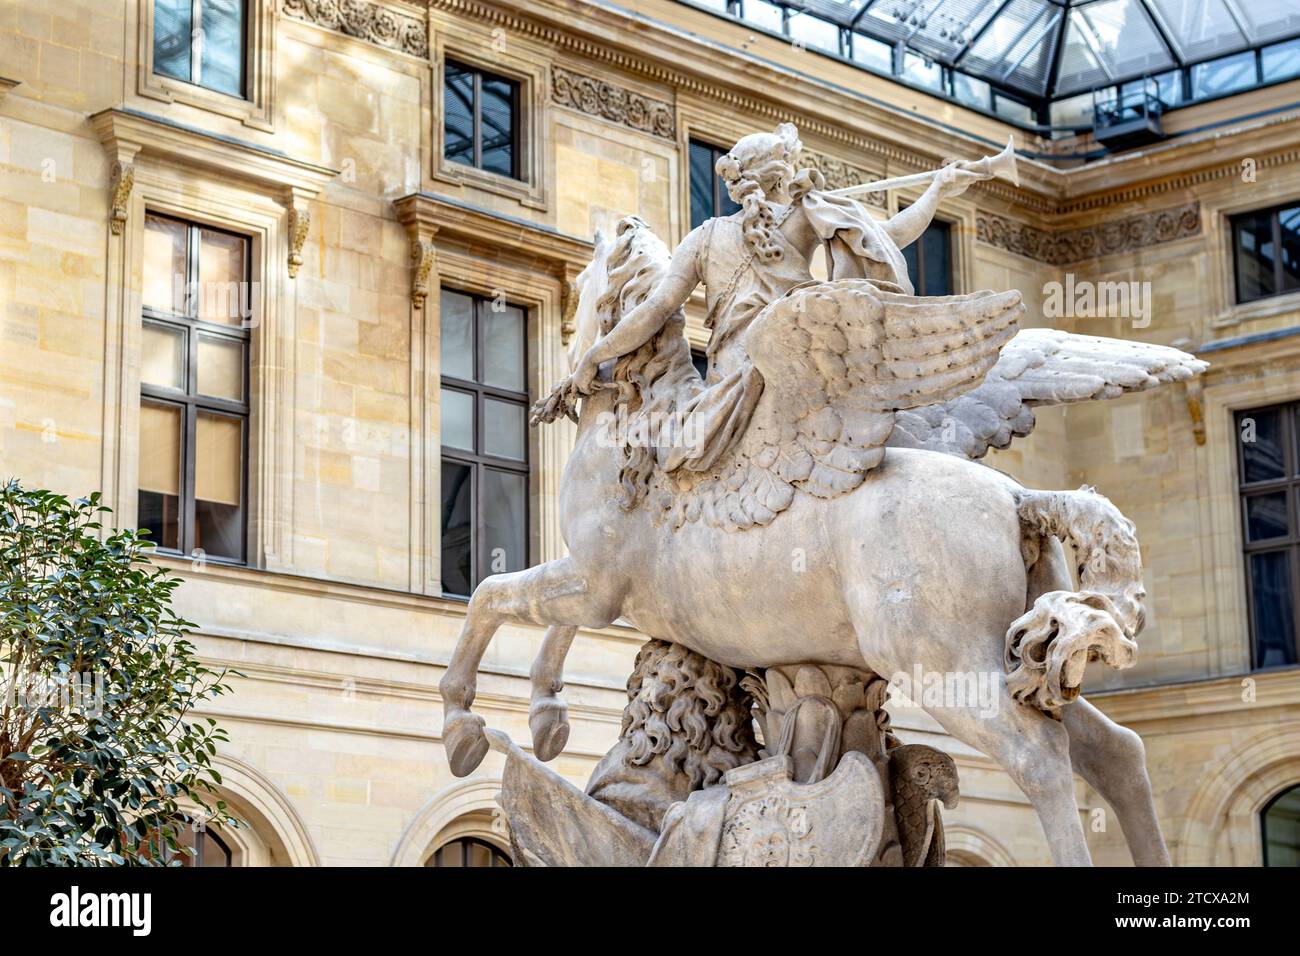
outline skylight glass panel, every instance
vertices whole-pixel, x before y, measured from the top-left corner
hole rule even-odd
[[[892,67],[893,47],[884,42],[865,35],[854,33],[851,38],[851,58],[858,63],[883,73],[892,73]]]
[[[838,54],[840,30],[838,26],[826,20],[804,13],[793,13],[788,19],[787,30],[791,39],[802,43],[806,46],[816,48]]]
[[[1242,18],[1252,41],[1257,43],[1294,35],[1300,32],[1300,3],[1295,0],[1238,0],[1235,9]]]
[[[783,9],[775,3],[766,2],[766,0],[743,0],[741,8],[741,15],[743,19],[755,25],[780,33],[784,31],[783,22],[784,18]]]
[[[1135,0],[1100,0],[1071,10],[1071,23],[1079,27],[1082,38],[1118,81],[1149,73],[1161,72],[1177,63],[1159,36],[1140,3]]]
[[[1191,72],[1192,96],[1198,98],[1223,95],[1253,86],[1257,83],[1256,72],[1255,55],[1253,51],[1247,51],[1205,63],[1193,66]]]
[[[1272,82],[1300,75],[1300,38],[1265,48],[1261,51],[1262,71],[1263,82]]]
[[[904,58],[903,77],[913,83],[930,89],[941,90],[943,86],[943,75],[942,68],[939,64],[929,60],[911,51],[907,51]]]
[[[1176,45],[1184,62],[1201,59],[1232,51],[1247,45],[1248,40],[1241,32],[1223,0],[1148,0]]]
[[[973,43],[967,54],[961,61],[961,66],[987,79],[1041,95],[1045,89],[1052,44],[1046,40],[1053,35],[1061,11],[1056,5],[1038,0],[1011,0]]]

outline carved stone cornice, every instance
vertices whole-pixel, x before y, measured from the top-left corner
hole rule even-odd
[[[579,74],[554,64],[551,71],[551,99],[556,104],[671,141],[676,140],[676,125],[674,107],[669,103],[658,101],[600,79]]]
[[[560,286],[562,297],[593,255],[593,243],[524,220],[506,216],[430,193],[415,193],[393,201],[396,216],[406,229],[411,246],[411,304],[422,309],[426,298],[432,291],[430,277],[436,268],[438,248],[448,245],[464,249],[483,258],[500,259],[516,263],[528,269],[553,275]]]
[[[427,58],[429,49],[427,25],[424,20],[392,9],[370,0],[283,0],[281,9],[286,16],[326,29],[335,31],[397,51],[421,58]]]
[[[140,160],[159,160],[186,167],[210,170],[222,177],[251,184],[258,191],[276,198],[288,211],[289,244],[287,266],[290,277],[295,276],[302,261],[301,250],[311,218],[308,204],[338,172],[228,137],[223,137],[133,110],[118,108],[94,113],[89,119],[113,165],[109,224],[112,235],[121,235],[128,218],[131,194]]]
[[[797,118],[799,129],[822,141],[841,145],[848,151],[875,158],[880,166],[901,172],[934,169],[954,148],[954,139],[965,139],[961,133],[936,128],[911,131],[920,149],[906,143],[896,122],[908,122],[901,109],[886,108],[883,115],[896,139],[892,141],[883,135],[881,107],[859,99],[844,99],[860,112],[834,114],[827,88],[773,64],[746,60],[744,73],[726,69],[732,58],[719,56],[710,48],[707,56],[693,37],[669,33],[655,36],[653,45],[637,44],[645,35],[644,24],[619,9],[593,5],[583,10],[584,19],[544,3],[508,6],[477,0],[428,0],[430,9],[499,26],[510,32],[674,90],[699,96],[723,110],[763,118],[772,125],[792,120],[790,101],[795,98],[829,105],[822,116],[804,109]],[[998,182],[977,183],[973,189],[1037,211],[1051,212],[1054,207],[1056,186],[1047,187],[1044,180],[1059,174],[1055,169],[1026,160],[1021,170],[1025,188],[1015,189]],[[973,159],[997,148],[997,144],[980,143],[972,138],[959,151]],[[761,89],[791,91],[789,95],[764,98],[750,91]],[[867,132],[867,113],[877,126]]]
[[[981,211],[976,216],[976,236],[978,241],[1051,265],[1064,265],[1196,236],[1202,231],[1199,202],[1192,202],[1182,206],[1148,212],[1115,221],[1082,227],[1051,230],[1040,228]]]

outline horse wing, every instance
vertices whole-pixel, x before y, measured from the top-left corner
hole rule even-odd
[[[1178,349],[1146,343],[1074,334],[1052,329],[1026,329],[1011,339],[981,385],[962,395],[926,406],[899,412],[888,445],[948,452],[974,460],[983,457],[990,448],[1006,448],[1014,438],[1027,436],[1035,426],[1033,407],[1112,398],[1170,382],[1187,380],[1203,371],[1208,364]]]
[[[880,462],[898,410],[950,401],[977,386],[997,360],[1000,348],[1014,336],[1022,309],[1019,292],[981,292],[960,296],[918,297],[885,291],[863,279],[810,286],[776,302],[755,321],[746,340],[749,356],[763,376],[765,391],[746,442],[756,466],[767,467],[795,487],[821,497],[833,497],[857,487],[866,472]]]
[[[748,357],[763,378],[763,392],[743,434],[711,474],[700,475],[661,498],[676,523],[698,520],[732,530],[767,524],[791,504],[798,490],[826,499],[852,491],[881,460],[898,410],[948,401],[977,386],[996,361],[999,349],[1014,335],[1023,310],[1018,292],[923,298],[888,292],[868,280],[840,280],[799,288],[769,305],[748,328],[745,341]]]

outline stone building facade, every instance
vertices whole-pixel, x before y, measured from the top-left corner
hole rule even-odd
[[[1167,140],[1084,163],[1067,159],[1068,145],[684,2],[645,0],[619,6],[585,0],[204,0],[67,0],[11,0],[0,6],[0,465],[26,483],[76,495],[99,489],[122,525],[155,524],[178,552],[158,559],[186,579],[177,600],[207,660],[240,670],[234,693],[208,710],[232,735],[218,759],[230,805],[252,826],[219,836],[233,864],[425,865],[448,845],[481,854],[507,847],[493,808],[501,767],[495,754],[466,781],[452,778],[441,753],[438,684],[466,607],[445,585],[462,563],[471,579],[499,557],[482,549],[499,537],[507,564],[562,555],[554,500],[572,431],[565,425],[527,433],[517,451],[481,448],[493,431],[452,440],[450,402],[468,401],[509,431],[512,392],[536,398],[564,374],[574,285],[597,232],[634,213],[672,244],[692,225],[692,142],[724,148],[744,133],[792,120],[832,186],[908,173],[996,151],[1011,135],[1022,152],[1020,190],[992,182],[944,205],[952,289],[1022,289],[1030,324],[1181,346],[1213,362],[1193,386],[1044,413],[1033,437],[990,461],[1034,487],[1097,486],[1138,524],[1152,601],[1139,662],[1131,671],[1092,674],[1094,703],[1144,736],[1161,818],[1175,863],[1262,863],[1262,812],[1300,780],[1300,678],[1293,648],[1265,661],[1250,590],[1267,570],[1244,537],[1242,427],[1280,428],[1264,410],[1300,400],[1300,290],[1238,302],[1233,217],[1300,200],[1300,79],[1185,108],[1165,117]],[[988,759],[949,740],[915,710],[900,709],[894,720],[908,739],[936,739],[958,759],[964,800],[948,818],[950,855],[961,864],[1036,864],[1049,858],[1030,804]],[[579,634],[566,676],[574,735],[555,767],[580,784],[617,735],[630,663],[645,636],[619,625]],[[486,657],[476,707],[490,723],[527,742],[527,668],[542,635],[535,627],[504,627]],[[495,384],[483,360],[453,374],[443,331],[469,301],[481,349],[503,302],[521,324],[514,385]],[[1089,282],[1150,283],[1145,315],[1052,315],[1054,290]],[[165,293],[198,269],[201,288],[215,271],[245,298],[231,320]],[[1097,796],[1078,784],[1096,861],[1128,863],[1122,838]],[[189,49],[175,19],[198,12],[209,49]],[[223,61],[219,18],[237,10],[234,57]],[[484,504],[521,473],[505,519]],[[882,214],[916,197],[902,190],[881,196]],[[688,334],[702,348],[707,336],[695,309]],[[447,484],[464,479],[477,499],[457,499]]]

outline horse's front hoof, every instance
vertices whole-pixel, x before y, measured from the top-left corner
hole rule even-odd
[[[452,773],[458,777],[465,777],[474,771],[481,763],[490,747],[484,731],[485,724],[482,717],[464,710],[449,717],[444,725],[443,740],[445,750]]]
[[[547,697],[534,700],[530,708],[529,725],[532,736],[534,754],[539,761],[546,762],[552,760],[562,752],[567,744],[570,728],[567,718],[567,707],[559,697]]]

